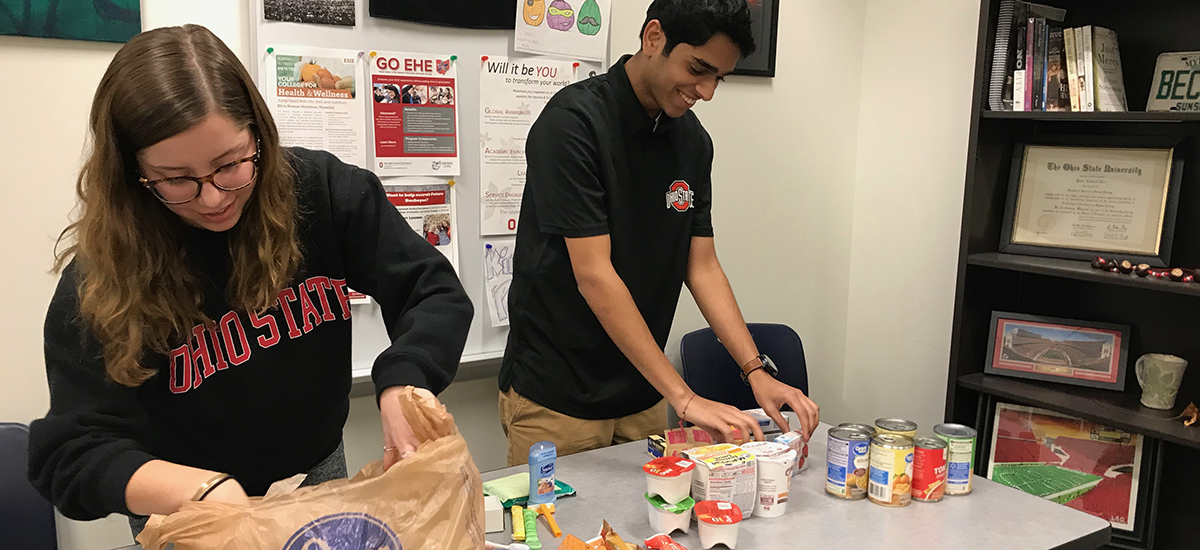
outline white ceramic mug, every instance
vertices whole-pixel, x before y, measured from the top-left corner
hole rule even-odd
[[[1171,355],[1153,354],[1144,354],[1136,361],[1135,371],[1139,384],[1143,390],[1141,401],[1142,405],[1151,408],[1165,410],[1173,408],[1188,362],[1182,358]]]

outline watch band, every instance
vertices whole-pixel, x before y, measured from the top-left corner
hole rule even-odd
[[[742,376],[747,376],[753,371],[764,367],[764,363],[762,360],[762,355],[757,355],[739,367],[744,375]]]
[[[756,356],[740,367],[741,371],[741,378],[745,384],[749,385],[749,375],[756,371],[765,369],[765,363],[762,359],[762,354]]]

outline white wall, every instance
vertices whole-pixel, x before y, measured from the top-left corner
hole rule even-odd
[[[788,0],[782,3],[776,79],[733,77],[720,87],[715,100],[696,109],[715,142],[714,216],[719,254],[749,321],[789,323],[805,339],[812,394],[827,421],[868,420],[886,414],[908,416],[925,425],[940,419],[948,353],[978,7],[978,0]],[[28,421],[43,415],[48,405],[41,350],[41,323],[57,277],[48,274],[54,238],[68,221],[92,91],[118,45],[0,36],[0,64],[29,82],[58,82],[67,74],[74,91],[71,95],[31,93],[24,85],[0,89],[6,131],[0,137],[0,169],[9,185],[0,186],[0,202],[11,208],[0,220],[0,250],[9,261],[3,275],[13,292],[0,325],[6,353],[0,363],[0,420]],[[456,383],[443,396],[483,470],[503,465],[503,440],[497,420],[495,381],[484,379]],[[209,26],[245,61],[249,52],[245,0],[190,2],[142,0],[144,28],[193,22]],[[345,434],[351,471],[377,456],[381,442],[378,414],[372,398],[354,399]],[[101,549],[129,542],[124,517],[94,522],[60,521],[61,549]],[[634,51],[648,0],[614,0],[612,56]],[[705,324],[685,291],[667,352],[677,356],[678,337]]]
[[[943,419],[954,297],[979,10],[979,0],[868,0],[862,70],[862,89],[849,280],[843,406],[861,421],[883,416],[899,416],[912,419],[926,429]]]

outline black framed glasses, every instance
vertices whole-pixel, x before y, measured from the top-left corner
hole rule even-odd
[[[156,196],[163,203],[173,205],[187,203],[199,196],[206,181],[221,190],[229,192],[240,190],[255,182],[262,143],[256,140],[256,150],[253,155],[222,165],[209,175],[203,176],[179,176],[150,180],[139,176],[139,182]]]

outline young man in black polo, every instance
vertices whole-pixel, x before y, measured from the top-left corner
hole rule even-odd
[[[710,101],[720,80],[755,49],[747,0],[655,0],[648,9],[640,51],[617,62],[608,73],[563,89],[549,103],[530,132],[527,147],[528,175],[518,228],[510,300],[511,330],[500,376],[500,413],[509,444],[508,464],[525,463],[530,445],[542,440],[553,441],[562,455],[644,438],[665,429],[667,401],[685,419],[728,441],[734,429],[763,438],[756,422],[735,408],[699,397],[689,389],[663,353],[682,286],[685,282],[708,322],[740,366],[760,405],[782,426],[787,425],[779,410],[786,404],[796,411],[808,436],[818,423],[818,407],[803,393],[774,379],[774,365],[756,349],[715,252],[710,214],[713,143],[690,108],[699,100]]]

